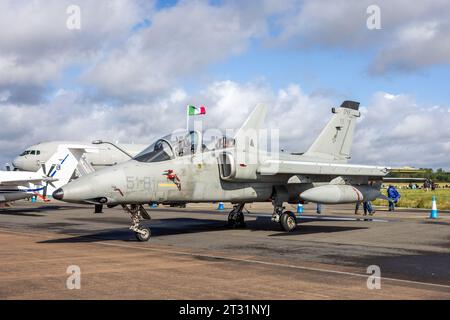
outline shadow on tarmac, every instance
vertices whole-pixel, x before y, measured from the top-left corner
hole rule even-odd
[[[225,221],[206,219],[182,218],[170,218],[166,219],[156,219],[148,223],[143,222],[142,225],[151,227],[152,237],[158,237],[182,234],[220,231],[231,230]],[[355,230],[368,229],[365,227],[324,226],[314,225],[306,225],[304,222],[300,224],[297,230],[287,233],[281,230],[280,226],[272,222],[266,218],[260,218],[246,222],[246,229],[253,232],[260,231],[273,231],[277,232],[268,236],[295,236],[316,233],[327,233],[351,231]],[[132,231],[127,230],[125,225],[120,229],[113,229],[92,233],[57,239],[42,241],[38,243],[65,243],[88,242],[111,241],[119,240],[120,241],[137,241]],[[82,233],[85,231],[78,229],[60,229],[61,233],[66,234]]]
[[[44,206],[34,207],[24,208],[16,207],[0,208],[0,215],[9,215],[22,216],[39,217],[46,216],[43,214],[37,214],[37,213],[50,211],[65,210],[70,210],[74,209],[74,206],[64,206],[46,205],[42,205]],[[78,207],[81,208],[85,208],[83,207]]]
[[[283,237],[297,235],[302,235],[320,233],[330,233],[341,232],[352,231],[356,230],[369,229],[366,227],[358,227],[336,226],[329,226],[309,225],[302,225],[295,230],[291,232],[282,232],[274,234],[268,236],[275,237]]]

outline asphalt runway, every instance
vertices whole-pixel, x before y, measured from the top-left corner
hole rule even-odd
[[[229,229],[225,226],[230,205],[223,211],[216,210],[214,204],[193,204],[184,209],[164,207],[148,209],[153,219],[144,223],[152,228],[152,237],[149,242],[138,242],[128,227],[130,223],[129,216],[119,208],[104,209],[103,214],[93,214],[93,207],[55,202],[47,204],[21,201],[8,208],[0,208],[0,299],[450,299],[450,213],[440,212],[440,219],[430,220],[426,210],[399,210],[393,214],[379,209],[373,217],[355,216],[352,205],[324,206],[322,215],[315,215],[315,205],[306,205],[297,230],[291,233],[282,232],[278,225],[270,222],[271,204],[248,204],[247,229]],[[79,266],[81,272],[80,289],[67,289],[66,282],[69,276],[66,269],[72,265]],[[368,289],[368,266],[378,266],[381,272],[380,289]]]

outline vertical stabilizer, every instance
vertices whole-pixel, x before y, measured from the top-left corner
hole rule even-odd
[[[45,189],[44,193],[48,194],[52,194],[54,190],[58,189],[69,182],[84,153],[89,152],[98,152],[97,148],[88,145],[62,144],[58,146],[57,150],[41,167],[37,172],[47,177],[55,179],[55,180],[48,184]]]
[[[247,152],[256,153],[258,149],[258,143],[260,130],[264,122],[267,111],[266,105],[258,104],[235,135],[235,142],[238,150]]]
[[[305,154],[303,156],[321,159],[329,161],[346,162],[350,157],[351,148],[356,120],[360,116],[359,107],[359,102],[351,101],[344,101],[339,108],[332,108],[333,115],[331,119]]]

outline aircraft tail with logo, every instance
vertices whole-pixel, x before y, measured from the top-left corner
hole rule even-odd
[[[356,121],[359,116],[360,118],[359,106],[359,102],[351,101],[344,101],[339,108],[332,108],[333,115],[331,119],[308,150],[302,155],[305,157],[334,162],[346,163],[351,156],[351,149]]]
[[[58,147],[56,152],[43,164],[41,164],[41,168],[36,172],[44,177],[43,182],[43,188],[39,194],[42,198],[46,199],[47,194],[52,194],[57,189],[68,183],[73,176],[75,171],[81,162],[83,162],[83,166],[89,166],[83,159],[83,154],[87,152],[98,152],[98,149],[89,145],[73,144],[60,144]]]

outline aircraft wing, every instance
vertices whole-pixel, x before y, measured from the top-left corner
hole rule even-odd
[[[270,159],[265,161],[258,167],[257,171],[262,175],[266,175],[289,174],[296,175],[300,174],[321,175],[346,176],[375,176],[384,177],[388,172],[389,168],[378,166],[373,166],[339,163],[315,162],[306,161],[284,160],[276,160]]]
[[[20,186],[27,185],[30,183],[39,184],[43,182],[50,182],[54,180],[54,178],[50,178],[38,173],[32,172],[10,171],[0,171],[0,186]]]
[[[49,179],[43,178],[41,179],[22,180],[14,180],[3,182],[5,181],[0,182],[0,185],[3,186],[21,186],[29,184],[27,183],[37,184],[41,184],[41,183],[57,181],[59,179]]]
[[[53,182],[59,180],[55,178],[43,177],[41,178],[19,179],[4,179],[0,181],[0,185],[3,186],[21,186],[26,185],[30,183],[35,184],[40,184],[48,182]]]

